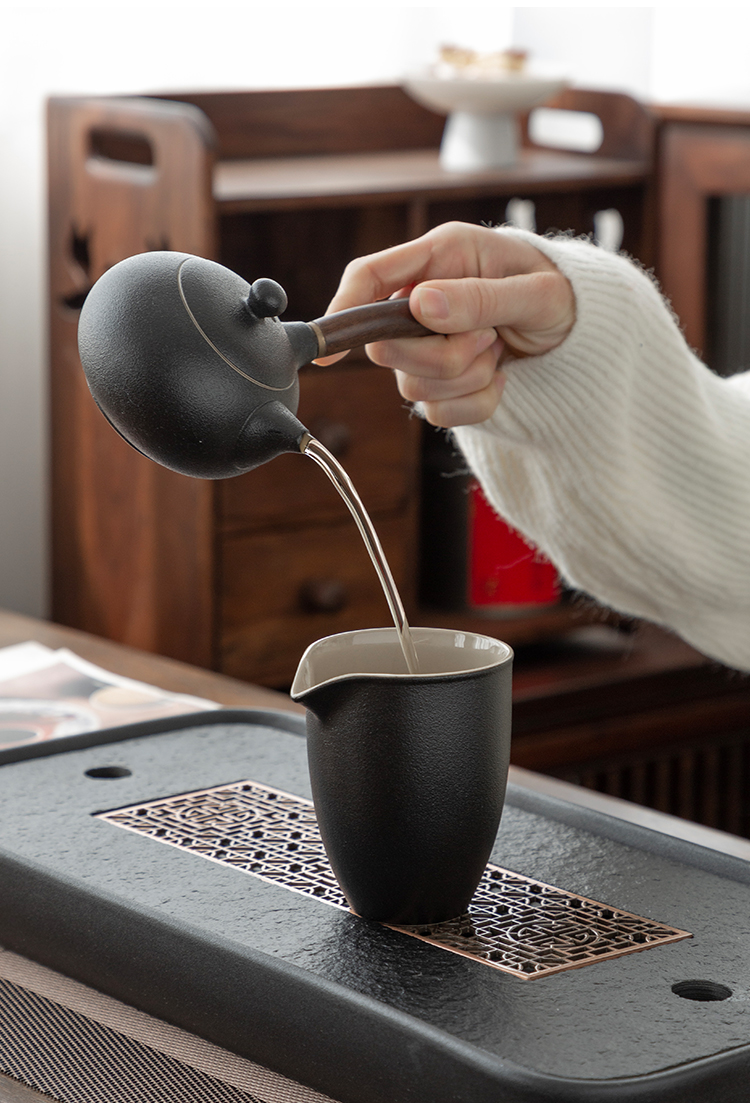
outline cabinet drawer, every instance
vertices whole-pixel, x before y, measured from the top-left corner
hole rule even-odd
[[[310,642],[335,632],[390,624],[391,618],[380,583],[355,525],[349,524],[303,530],[224,538],[221,547],[221,630],[218,669],[227,674],[278,688],[290,684],[301,654]],[[411,601],[411,529],[402,515],[377,524],[379,536],[408,611]]]
[[[390,370],[355,361],[344,366],[302,372],[299,419],[338,457],[350,475],[371,516],[401,511],[413,495],[419,436],[419,421],[411,417],[396,389]],[[224,531],[263,527],[284,522],[345,519],[349,513],[327,477],[312,460],[297,455],[284,455],[253,471],[218,484],[220,522]]]

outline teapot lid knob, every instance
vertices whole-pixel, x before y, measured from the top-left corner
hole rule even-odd
[[[284,312],[287,307],[288,301],[285,291],[279,283],[267,278],[260,278],[253,283],[247,297],[247,305],[251,312],[258,318],[274,317]]]

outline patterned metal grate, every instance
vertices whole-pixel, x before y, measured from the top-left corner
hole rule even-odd
[[[392,928],[487,964],[525,980],[530,980],[686,938],[691,934],[489,864],[466,915],[442,924],[396,927]],[[248,780],[105,812],[98,818],[226,865],[247,871],[267,882],[277,884],[346,910],[348,906],[329,865],[318,831],[313,804],[309,801]]]

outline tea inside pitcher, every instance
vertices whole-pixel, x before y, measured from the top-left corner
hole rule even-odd
[[[413,640],[401,598],[374,526],[350,478],[335,456],[311,435],[302,448],[303,453],[311,457],[322,468],[338,491],[350,511],[359,530],[383,588],[396,629],[401,647],[409,672],[415,674],[419,672],[419,665]]]

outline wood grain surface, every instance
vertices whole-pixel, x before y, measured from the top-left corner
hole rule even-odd
[[[320,318],[315,321],[326,342],[325,354],[334,354],[381,340],[420,337],[434,333],[415,319],[409,310],[409,298],[399,298],[348,309]]]
[[[723,115],[706,119],[699,114],[697,122],[689,122],[687,115],[677,116],[677,122],[667,122],[660,132],[660,169],[658,203],[660,234],[658,273],[663,289],[679,319],[689,345],[700,353],[705,350],[707,337],[708,199],[725,195],[750,193],[750,113],[744,113],[743,126],[728,126]]]
[[[180,662],[136,649],[88,633],[0,609],[0,648],[26,641],[36,641],[52,649],[67,648],[89,661],[110,671],[175,692],[191,694],[227,705],[246,707],[265,707],[298,712],[297,706],[285,695]]]

